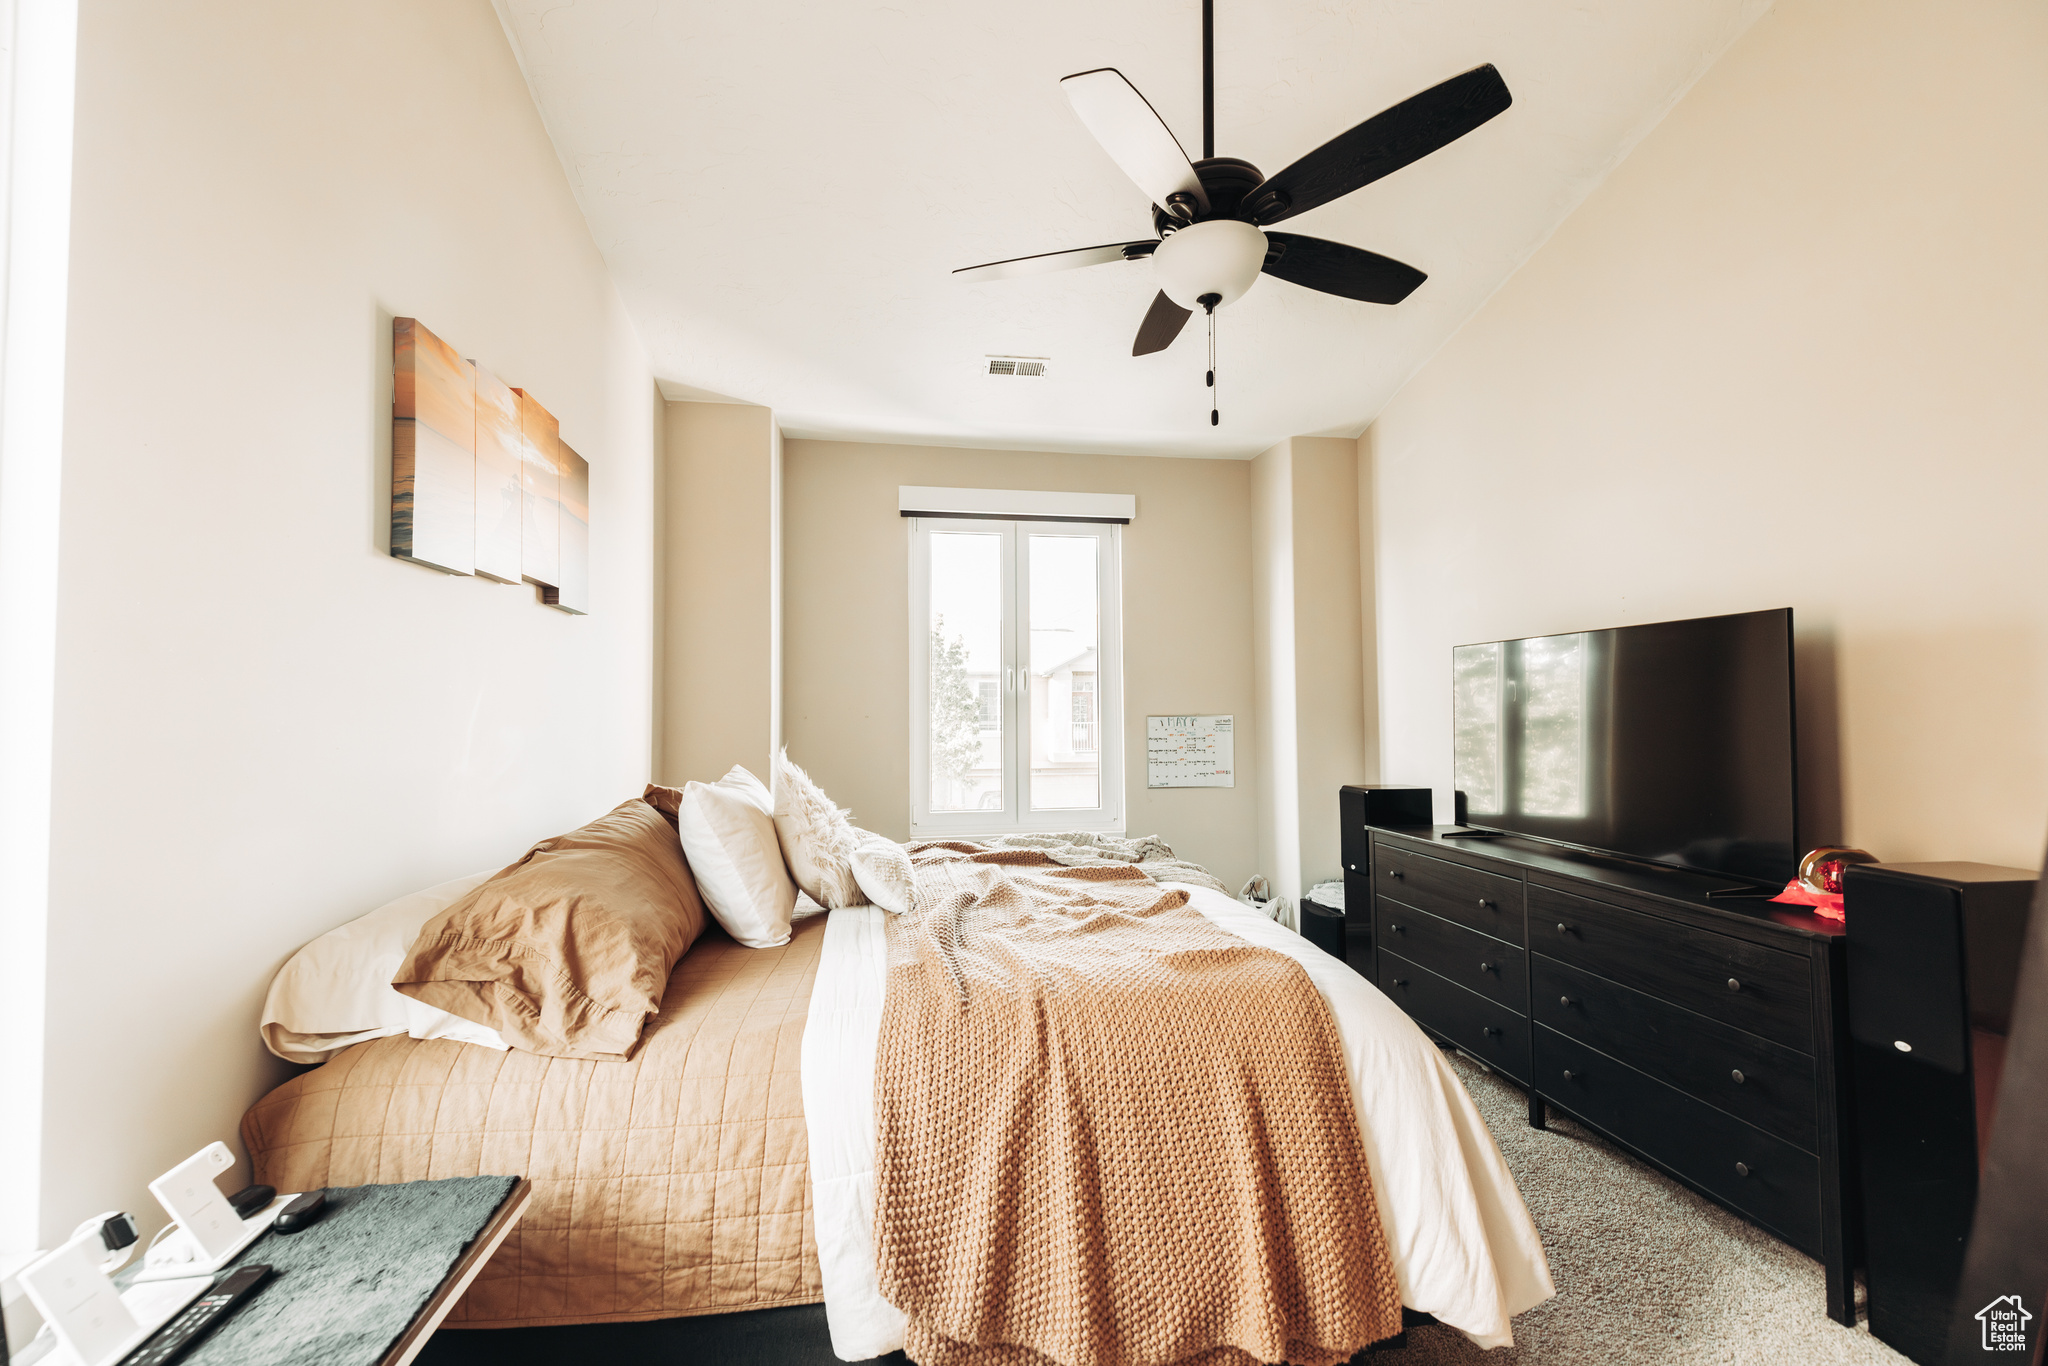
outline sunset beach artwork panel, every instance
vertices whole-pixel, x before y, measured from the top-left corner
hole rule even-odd
[[[563,441],[558,447],[562,473],[560,484],[560,582],[555,588],[542,590],[543,602],[578,616],[589,611],[589,464]]]
[[[391,555],[449,573],[467,575],[473,572],[475,536],[475,372],[470,363],[413,318],[393,318],[394,370],[392,452]]]

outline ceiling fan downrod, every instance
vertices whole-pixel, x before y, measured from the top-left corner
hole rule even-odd
[[[1213,0],[1202,0],[1203,153],[1204,159],[1213,159],[1215,155],[1213,9]],[[1208,319],[1209,349],[1206,383],[1211,395],[1211,427],[1220,426],[1216,384],[1216,356],[1215,311],[1221,300],[1220,294],[1208,293],[1199,297]]]
[[[1210,159],[1215,158],[1214,113],[1214,95],[1213,0],[1202,0],[1203,158]]]

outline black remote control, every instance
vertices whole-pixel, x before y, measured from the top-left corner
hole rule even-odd
[[[266,1208],[276,1196],[276,1189],[270,1185],[252,1184],[226,1198],[238,1217],[246,1220]]]
[[[121,1366],[166,1366],[207,1333],[251,1295],[271,1273],[272,1267],[266,1264],[240,1266],[227,1273],[207,1291],[158,1330],[156,1334],[122,1361]]]
[[[287,1203],[277,1216],[273,1224],[274,1231],[281,1235],[289,1235],[302,1230],[318,1218],[326,1203],[326,1193],[323,1189],[302,1194]]]

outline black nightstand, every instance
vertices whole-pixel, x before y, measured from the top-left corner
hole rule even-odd
[[[327,1189],[327,1207],[315,1223],[291,1235],[267,1232],[242,1253],[234,1265],[268,1264],[274,1272],[258,1291],[181,1357],[177,1366],[405,1366],[414,1359],[525,1212],[532,1186],[524,1177],[479,1177]]]

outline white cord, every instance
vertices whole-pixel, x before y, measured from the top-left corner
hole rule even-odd
[[[180,1224],[174,1220],[161,1227],[151,1238],[144,1251],[144,1264],[149,1265],[149,1254],[166,1234],[178,1229]]]

